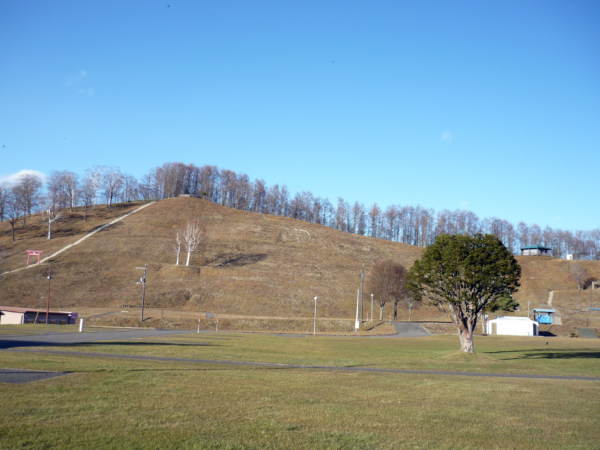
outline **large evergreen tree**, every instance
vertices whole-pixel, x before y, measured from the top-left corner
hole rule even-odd
[[[429,245],[423,253],[421,259],[417,260],[409,271],[408,286],[413,292],[417,301],[427,300],[449,316],[457,328],[462,352],[474,353],[473,334],[480,313],[485,310],[489,303],[504,295],[515,292],[520,285],[521,268],[515,259],[498,238],[492,235],[474,235],[446,235],[438,236],[433,244]]]

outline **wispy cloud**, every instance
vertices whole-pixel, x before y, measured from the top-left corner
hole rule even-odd
[[[561,216],[558,216],[553,219],[554,221],[558,221],[562,219]]]
[[[468,206],[468,201],[467,203],[466,201],[461,203],[460,202],[459,207],[464,209],[465,208]]]
[[[77,91],[76,95],[94,95],[95,92],[93,88],[88,90],[82,89],[81,89],[78,91]]]
[[[69,85],[78,83],[82,81],[87,75],[87,71],[83,69],[81,69],[78,73],[73,76],[72,76],[63,84],[65,85]]]
[[[441,141],[444,142],[448,142],[452,141],[453,136],[452,135],[449,131],[443,131],[441,135]]]
[[[0,175],[0,183],[3,183],[11,185],[19,181],[20,177],[27,174],[36,175],[42,179],[42,183],[46,181],[46,175],[40,171],[24,169],[16,173],[8,175]]]

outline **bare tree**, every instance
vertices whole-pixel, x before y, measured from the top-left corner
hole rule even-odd
[[[65,171],[62,174],[61,181],[62,189],[64,193],[65,197],[68,201],[70,209],[70,212],[73,212],[73,208],[75,204],[78,197],[78,186],[79,184],[78,175],[73,172]]]
[[[23,213],[23,226],[25,226],[25,219],[26,215],[31,216],[31,212],[39,202],[39,193],[42,186],[42,182],[39,176],[32,174],[24,174],[19,179],[12,189],[18,203]]]
[[[190,258],[192,253],[197,251],[199,245],[205,237],[205,233],[204,228],[202,222],[198,219],[188,223],[187,224],[183,231],[183,240],[187,251],[187,255],[186,266],[189,266]]]
[[[94,201],[96,194],[96,189],[95,191],[93,180],[88,176],[82,180],[81,188],[79,191],[79,199],[83,202],[84,206],[84,222],[87,221],[87,215],[88,207],[92,205]]]
[[[369,287],[380,305],[380,320],[383,320],[383,308],[388,301],[394,301],[394,319],[397,319],[397,304],[410,296],[406,288],[406,279],[407,271],[401,263],[392,260],[386,259],[377,262],[372,269],[369,280]]]
[[[6,199],[6,204],[5,206],[6,210],[6,214],[8,218],[8,222],[10,223],[11,227],[11,239],[14,243],[15,239],[15,234],[14,230],[16,221],[19,215],[20,207],[19,203],[15,195],[12,190],[7,193]]]
[[[97,206],[98,193],[102,181],[102,177],[105,170],[105,166],[94,166],[86,171],[87,177],[90,181],[90,188],[92,189],[94,196],[94,205],[93,209],[95,210],[96,204]]]
[[[52,223],[56,221],[61,219],[61,215],[56,213],[53,200],[51,197],[47,197],[45,203],[45,211],[42,212],[42,220],[48,224],[48,235],[47,239],[50,240],[52,237]]]
[[[4,220],[4,217],[6,209],[8,197],[10,193],[10,190],[6,184],[2,183],[0,183],[0,222]]]
[[[104,174],[103,180],[103,184],[108,202],[110,207],[112,207],[112,201],[116,196],[122,185],[122,176],[119,168],[115,167],[110,167]]]
[[[570,271],[572,277],[577,282],[578,290],[581,290],[583,283],[585,279],[588,275],[587,271],[579,262],[575,262],[571,264]]]
[[[173,245],[173,251],[176,255],[176,261],[175,265],[179,265],[180,256],[182,243],[183,241],[184,229],[179,227],[176,231],[175,236],[175,242]],[[189,261],[189,255],[188,257],[188,263]]]
[[[133,200],[138,189],[138,183],[136,178],[132,175],[127,174],[123,175],[124,199],[125,203]]]

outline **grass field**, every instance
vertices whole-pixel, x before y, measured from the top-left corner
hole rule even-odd
[[[431,449],[598,449],[600,440],[600,381],[525,379],[356,372],[133,360],[1,351],[1,367],[73,372],[67,376],[21,385],[0,384],[0,448],[232,448]],[[600,343],[592,340],[554,338],[550,343],[540,338],[476,337],[476,355],[457,354],[458,340],[455,336],[435,336],[419,339],[296,337],[214,333],[172,336],[160,339],[64,346],[60,350],[222,360],[470,372],[594,376],[600,376]]]

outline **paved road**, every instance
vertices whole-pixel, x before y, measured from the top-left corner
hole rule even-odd
[[[357,367],[323,366],[267,363],[213,360],[147,356],[135,355],[125,355],[100,353],[47,350],[21,349],[11,349],[3,351],[64,355],[81,356],[97,358],[109,358],[131,360],[137,360],[205,364],[211,364],[260,367],[283,369],[305,369],[335,371],[357,372],[385,373],[448,376],[486,377],[501,378],[538,379],[569,380],[596,381],[600,381],[600,377],[565,376],[547,375],[513,374],[487,373],[465,372],[433,371],[392,369],[385,369],[362,367]]]
[[[67,375],[69,372],[55,372],[37,371],[17,369],[6,369],[0,368],[0,383],[5,383],[20,384],[52,378]]]
[[[118,341],[129,340],[138,338],[159,337],[181,334],[188,334],[193,331],[187,330],[158,330],[152,329],[124,330],[105,330],[86,333],[68,332],[44,333],[40,333],[33,335],[24,335],[20,334],[10,335],[0,335],[0,349],[5,349],[17,347],[30,347],[70,345],[90,343],[102,341]]]

